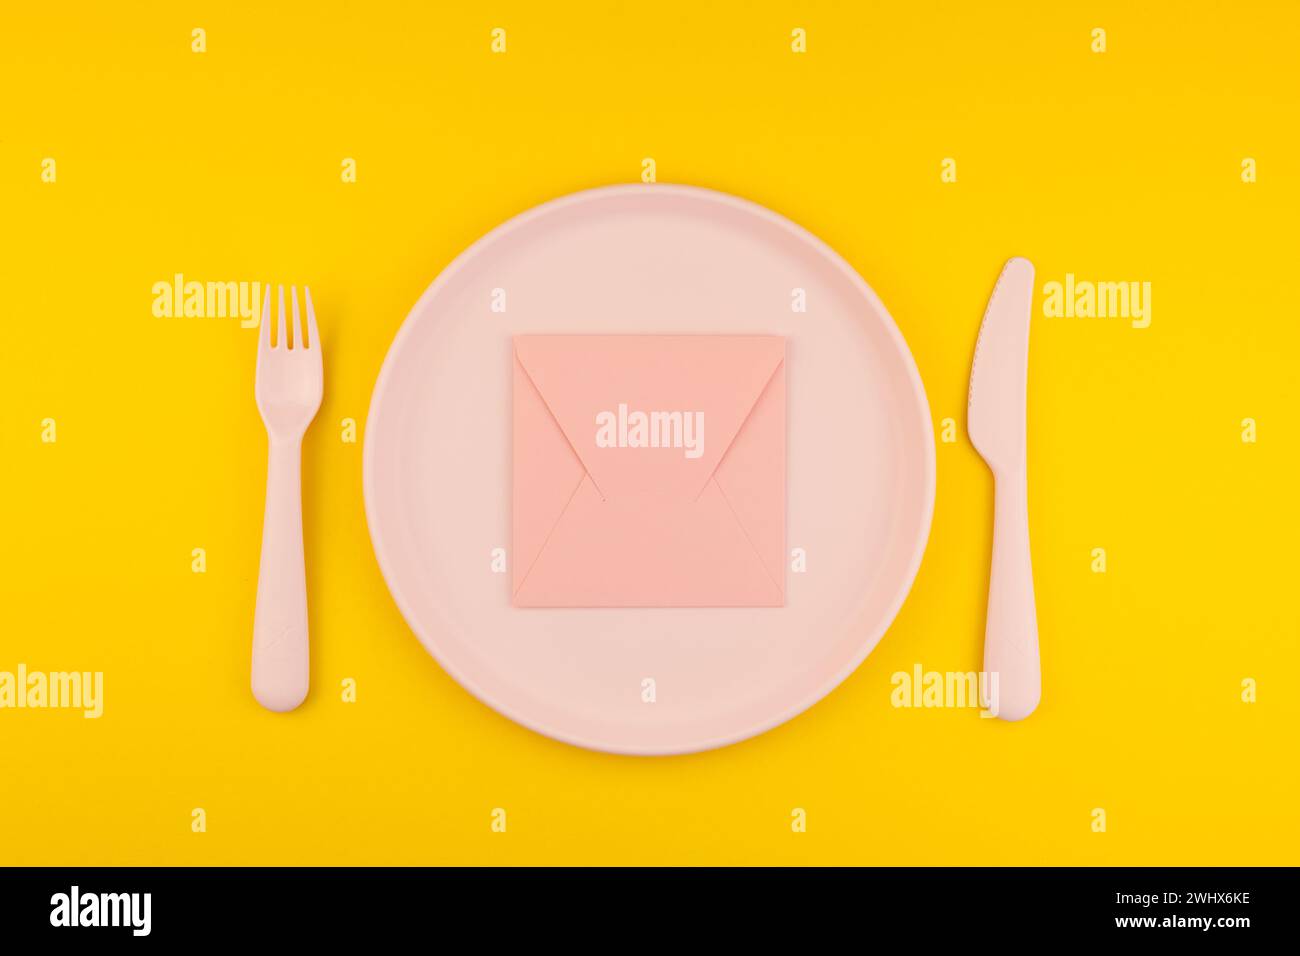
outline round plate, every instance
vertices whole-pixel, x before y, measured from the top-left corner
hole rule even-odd
[[[382,572],[404,617],[426,648],[455,679],[483,702],[529,728],[582,747],[633,754],[683,753],[723,746],[775,727],[816,702],[856,669],[891,624],[914,579],[927,541],[935,492],[935,455],[931,421],[922,383],[905,342],[877,296],[837,254],[805,230],[755,204],[712,191],[682,186],[638,185],[593,189],[541,205],[501,225],[462,254],[425,292],[399,331],[376,382],[366,427],[363,490],[370,533]],[[512,335],[523,333],[640,333],[780,334],[787,337],[787,604],[781,608],[515,608],[510,601]]]

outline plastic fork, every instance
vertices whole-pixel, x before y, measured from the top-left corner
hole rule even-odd
[[[268,434],[269,457],[262,545],[254,622],[251,685],[256,700],[267,709],[280,712],[293,710],[306,699],[309,683],[309,647],[301,500],[301,443],[306,430],[320,407],[323,388],[322,356],[310,290],[304,288],[307,336],[303,336],[296,287],[289,288],[292,302],[292,340],[286,335],[285,288],[278,285],[278,320],[275,344],[271,339],[270,285],[264,295],[255,380],[255,399]]]

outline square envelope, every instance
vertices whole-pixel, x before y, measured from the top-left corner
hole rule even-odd
[[[523,335],[514,337],[513,412],[513,604],[520,607],[783,607],[785,598],[785,338],[778,336],[688,335]]]

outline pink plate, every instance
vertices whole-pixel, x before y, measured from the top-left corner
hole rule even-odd
[[[807,231],[757,205],[717,192],[684,186],[640,185],[593,189],[541,205],[495,229],[460,256],[425,292],[399,331],[376,382],[366,427],[363,489],[370,532],[382,573],[405,618],[426,648],[457,681],[486,704],[529,728],[574,745],[629,754],[685,753],[723,746],[768,730],[806,709],[843,681],[873,649],[898,612],[918,569],[929,532],[935,491],[935,455],[931,421],[922,383],[905,342],[877,296],[837,254]],[[786,605],[773,608],[523,608],[511,606],[511,337],[521,333],[772,334],[786,336],[788,459]]]

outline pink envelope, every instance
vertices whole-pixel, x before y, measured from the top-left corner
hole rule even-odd
[[[785,339],[779,336],[683,335],[523,335],[514,337],[513,450],[513,604],[522,607],[649,607],[778,606],[784,605],[785,497]]]

